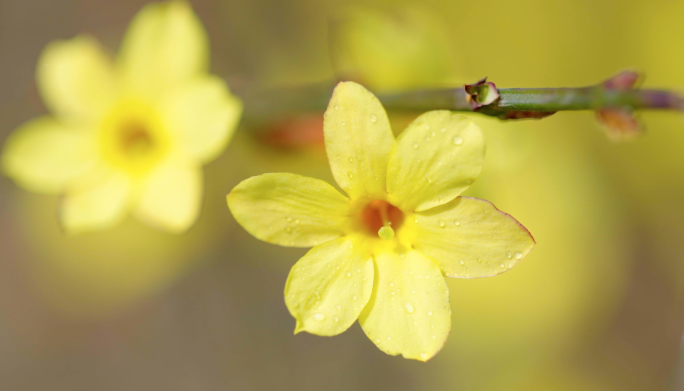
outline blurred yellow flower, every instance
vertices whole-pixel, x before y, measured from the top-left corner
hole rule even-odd
[[[236,219],[246,230],[259,239],[282,246],[313,247],[292,269],[285,288],[285,298],[289,311],[297,319],[296,332],[304,331],[323,336],[337,335],[351,326],[357,318],[368,337],[387,354],[425,361],[435,355],[444,344],[451,327],[451,314],[448,291],[443,276],[466,278],[493,276],[507,271],[531,251],[535,241],[528,231],[514,219],[484,200],[458,197],[479,175],[484,160],[485,144],[481,129],[466,117],[445,111],[433,111],[420,115],[395,141],[385,110],[374,95],[356,83],[346,82],[337,86],[325,115],[324,129],[326,149],[334,177],[349,199],[323,181],[286,173],[260,175],[243,181],[227,197],[228,206]]]
[[[112,61],[94,39],[86,36],[51,43],[44,50],[37,65],[37,83],[43,99],[54,116],[35,119],[23,125],[9,137],[2,153],[2,167],[5,174],[27,189],[39,192],[64,194],[59,217],[63,225],[70,233],[110,227],[132,212],[135,217],[151,225],[174,232],[185,231],[196,219],[200,208],[203,184],[201,166],[217,157],[225,148],[239,120],[242,105],[222,80],[208,73],[209,56],[207,35],[200,21],[185,1],[149,4],[139,12],[129,27],[116,62]]]

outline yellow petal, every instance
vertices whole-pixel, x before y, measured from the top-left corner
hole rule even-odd
[[[71,191],[65,197],[61,209],[61,221],[65,229],[71,233],[80,233],[86,231],[104,229],[112,226],[124,218],[128,210],[130,198],[130,184],[127,178],[121,174],[111,174],[87,188]]]
[[[411,242],[414,248],[438,262],[445,274],[451,277],[472,278],[493,276],[509,270],[532,250],[535,242],[529,231],[511,216],[498,210],[489,202],[475,198],[459,197],[450,203],[415,215],[415,219],[409,218],[405,220],[406,228],[401,234],[408,235],[402,239]]]
[[[284,246],[308,247],[317,245],[342,236],[350,223],[349,209],[350,201],[327,183],[320,180],[292,174],[276,173],[256,176],[248,179],[236,186],[227,197],[228,205],[237,222],[251,234],[260,240]]]
[[[358,319],[367,336],[384,352],[391,355],[401,355],[406,358],[426,361],[435,355],[444,345],[451,327],[451,314],[448,289],[437,264],[417,251],[411,250],[404,253],[390,252],[380,252],[375,259],[376,266],[373,296]]]
[[[154,96],[207,71],[209,59],[208,42],[205,30],[189,4],[184,1],[163,2],[146,5],[136,16],[130,25],[122,45],[119,61],[123,68],[126,86],[130,92]]]
[[[85,36],[80,36],[67,41],[57,41],[49,44],[43,51],[37,64],[37,83],[43,99],[47,107],[56,115],[62,119],[71,121],[90,122],[97,120],[113,101],[116,93],[116,80],[114,74],[112,61],[103,51],[100,45],[92,38]]]
[[[168,164],[160,167],[152,173],[147,181],[143,186],[140,199],[135,211],[136,217],[148,224],[159,228],[178,233],[187,230],[196,220],[200,210],[203,187],[202,173],[200,168],[189,166],[177,166]]]
[[[480,128],[469,119],[461,115],[452,116],[449,111],[432,111],[419,116],[398,138],[390,159],[387,182],[390,202],[403,209],[421,211],[449,202],[466,189],[477,177],[481,171],[484,160],[485,150],[484,138]]]
[[[386,194],[386,184],[387,163],[394,143],[394,139],[386,113],[378,99],[370,92],[358,84],[351,82],[341,82],[335,89],[324,118],[324,134],[327,153],[333,174],[340,187],[353,199],[365,197],[372,198],[384,198]]]
[[[223,151],[231,137],[238,123],[242,109],[242,102],[230,93],[225,82],[216,77],[204,77],[187,84],[164,97],[161,106],[161,111],[167,123],[167,127],[176,135],[180,147],[185,149],[191,157],[203,162],[207,162],[214,159]]]
[[[80,130],[68,128],[51,118],[44,117],[27,122],[14,132],[7,140],[2,153],[2,171],[22,186],[32,191],[50,193],[57,193],[65,189],[68,183],[88,170],[93,165],[95,148],[91,140]]]
[[[342,333],[354,323],[371,296],[374,270],[371,254],[363,250],[353,238],[346,236],[316,246],[297,262],[290,272],[285,289],[285,301],[290,312],[297,321],[295,333],[303,331],[322,336],[332,336]]]

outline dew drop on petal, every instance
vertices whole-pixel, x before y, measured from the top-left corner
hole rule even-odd
[[[444,221],[440,219],[439,221],[438,219],[438,222],[439,226],[443,228],[445,227],[445,223]]]
[[[506,266],[502,263],[501,262],[499,266],[502,268],[503,268]]]
[[[453,139],[453,144],[457,145],[461,145],[463,142],[463,138],[460,136],[454,136]]]
[[[352,298],[352,300],[357,300],[357,296],[355,295],[353,295]]]
[[[458,219],[454,219],[454,223],[456,226],[460,226],[460,221]]]
[[[338,317],[333,317],[333,319],[336,323],[340,321],[339,320]]]
[[[371,114],[370,118],[372,123],[376,123],[377,122],[377,118],[376,115],[372,114]]]
[[[413,144],[413,148],[416,149],[418,149],[419,145],[415,142]]]
[[[465,263],[462,259],[458,261],[460,262],[459,263],[462,265],[466,264]]]
[[[511,252],[506,252],[506,255],[509,260],[510,258],[511,260],[512,256]]]
[[[403,303],[403,306],[406,312],[410,314],[414,313],[415,309],[413,305],[409,302],[407,301]]]
[[[392,282],[390,282],[389,285],[390,287],[394,287],[394,283]]]
[[[352,157],[348,157],[348,160],[351,164],[353,162],[353,158]]]
[[[350,171],[349,170],[347,174],[349,178],[349,179],[353,179],[353,173]]]
[[[346,126],[346,124],[343,120],[341,123],[341,126]]]
[[[516,252],[515,254],[515,258],[518,260],[520,260],[522,257],[522,253],[520,252]]]
[[[430,316],[434,315],[433,314],[432,311],[427,311],[427,315]]]
[[[428,358],[428,354],[424,352],[422,352],[421,354],[420,352],[420,357],[421,359],[426,360]]]
[[[325,319],[325,315],[321,313],[315,313],[313,316],[314,319],[319,322],[323,321]]]
[[[346,272],[346,276],[349,277],[353,276],[352,275],[351,272]]]

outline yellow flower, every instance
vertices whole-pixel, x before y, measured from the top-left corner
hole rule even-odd
[[[302,331],[324,336],[337,335],[350,327],[357,318],[368,337],[385,353],[425,361],[435,355],[444,344],[451,327],[451,314],[447,284],[442,276],[468,278],[492,276],[507,271],[530,252],[535,243],[529,232],[512,217],[498,210],[490,202],[458,196],[479,176],[484,159],[485,143],[479,127],[465,117],[445,111],[433,111],[420,115],[395,141],[384,109],[375,96],[358,84],[347,82],[337,85],[325,115],[324,126],[326,149],[334,177],[348,197],[341,194],[325,182],[292,174],[265,174],[242,181],[227,197],[228,206],[238,222],[255,237],[274,244],[301,247],[315,246],[292,269],[285,288],[285,298],[288,309],[297,321],[295,333]]]
[[[231,94],[222,80],[208,73],[209,54],[206,34],[200,21],[186,2],[175,1],[148,5],[141,10],[130,25],[116,61],[112,61],[94,39],[86,36],[51,43],[44,50],[37,65],[37,82],[43,100],[54,116],[35,119],[23,125],[7,140],[2,156],[2,167],[5,174],[27,189],[39,192],[64,194],[60,215],[63,226],[70,232],[100,229],[114,225],[129,213],[148,224],[174,232],[186,230],[196,219],[200,208],[203,184],[201,166],[217,157],[227,145],[241,114],[241,102]]]

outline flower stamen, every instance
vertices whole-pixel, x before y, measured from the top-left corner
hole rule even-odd
[[[387,240],[393,239],[395,234],[394,229],[398,229],[402,224],[404,217],[403,213],[396,207],[383,200],[373,200],[365,208],[362,215],[362,221],[372,235],[377,235],[381,238]]]

